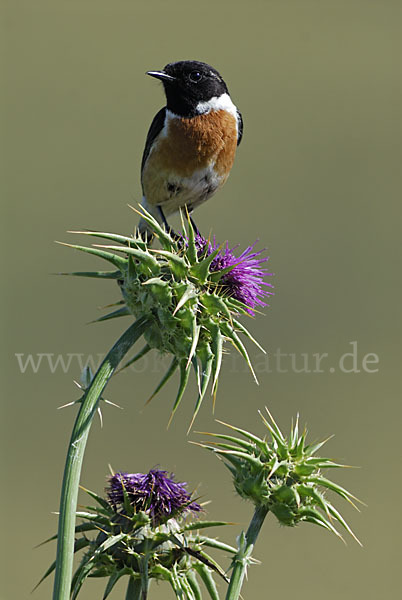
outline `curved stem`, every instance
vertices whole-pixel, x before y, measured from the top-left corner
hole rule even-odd
[[[265,518],[268,512],[268,508],[261,506],[256,508],[245,537],[244,544],[242,544],[234,560],[234,565],[229,585],[226,596],[226,600],[238,600],[249,561],[250,556]]]
[[[73,561],[77,498],[83,457],[90,428],[100,397],[110,378],[121,360],[145,330],[149,322],[145,317],[138,320],[122,335],[109,352],[99,368],[84,395],[73,429],[67,453],[61,494],[59,520],[55,580],[54,585],[53,600],[68,600],[70,597]]]

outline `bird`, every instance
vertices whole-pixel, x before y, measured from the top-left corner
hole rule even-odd
[[[161,71],[149,71],[145,74],[162,81],[166,98],[166,106],[157,112],[148,131],[141,166],[141,182],[143,195],[141,206],[170,232],[167,217],[185,208],[190,216],[194,209],[207,200],[225,184],[233,165],[237,148],[243,137],[243,119],[241,113],[232,101],[225,81],[216,69],[202,61],[184,60],[167,64]],[[140,234],[147,237],[147,222],[141,218],[139,225]]]

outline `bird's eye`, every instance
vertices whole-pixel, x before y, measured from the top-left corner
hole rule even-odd
[[[198,83],[202,78],[202,74],[198,71],[192,71],[191,73],[190,71],[189,77],[190,81],[194,83]]]

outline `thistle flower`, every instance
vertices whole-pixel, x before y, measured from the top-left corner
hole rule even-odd
[[[214,240],[212,244],[195,232],[190,221],[186,239],[174,236],[165,231],[149,213],[142,209],[142,216],[161,244],[161,250],[154,249],[136,233],[133,237],[93,231],[74,232],[111,240],[115,244],[93,247],[71,246],[111,262],[118,270],[108,271],[70,273],[77,275],[117,280],[123,297],[117,310],[99,319],[100,321],[128,315],[134,316],[143,327],[146,320],[144,335],[146,346],[122,367],[130,365],[153,349],[172,356],[171,365],[152,395],[150,399],[159,391],[177,370],[180,375],[179,389],[172,410],[172,418],[182,399],[189,377],[191,364],[195,370],[199,392],[193,415],[193,421],[199,410],[209,383],[212,382],[212,392],[215,399],[222,360],[224,342],[229,341],[243,356],[256,380],[247,351],[239,334],[247,337],[263,350],[239,320],[239,316],[253,314],[256,306],[264,306],[263,297],[270,293],[265,288],[270,285],[262,281],[266,272],[261,265],[266,259],[250,245],[238,258],[227,244],[219,247]]]
[[[119,505],[124,507],[126,497],[136,511],[143,511],[151,517],[153,523],[159,524],[179,514],[194,513],[201,511],[201,506],[191,499],[191,495],[187,492],[185,483],[174,482],[174,475],[168,476],[166,471],[152,469],[146,474],[139,473],[131,474],[123,472],[119,472],[109,478],[109,485],[106,491],[111,504],[117,509]]]
[[[201,445],[223,458],[225,464],[232,474],[236,491],[242,498],[252,501],[257,508],[262,508],[273,513],[281,524],[287,526],[294,526],[304,521],[318,525],[332,532],[342,539],[334,524],[338,523],[360,544],[358,540],[342,516],[324,494],[328,490],[345,499],[356,508],[354,501],[359,501],[347,490],[323,476],[323,469],[346,467],[327,458],[317,457],[316,452],[325,444],[327,440],[314,444],[306,444],[306,429],[299,435],[298,418],[292,427],[288,439],[284,436],[267,409],[268,420],[260,413],[261,418],[271,437],[270,442],[242,429],[221,423],[241,435],[244,439],[224,434],[208,434],[222,441]]]
[[[270,283],[262,281],[264,277],[272,274],[260,266],[268,261],[268,257],[260,257],[264,250],[253,252],[256,242],[248,247],[238,257],[233,253],[237,246],[230,248],[228,242],[221,248],[214,238],[212,243],[197,232],[195,239],[198,257],[208,256],[217,249],[220,249],[210,265],[210,272],[220,272],[225,271],[220,280],[221,292],[243,303],[250,314],[254,315],[254,309],[257,305],[263,307],[268,305],[261,299],[265,296],[274,294],[264,287],[274,287]]]
[[[205,550],[212,548],[235,554],[235,548],[199,533],[201,529],[228,524],[221,521],[188,521],[189,514],[201,511],[200,505],[192,501],[184,485],[168,477],[165,471],[153,469],[147,474],[138,473],[130,474],[119,472],[110,478],[106,499],[91,491],[85,490],[97,503],[97,507],[87,506],[75,514],[83,521],[75,527],[76,538],[74,552],[85,550],[80,563],[73,577],[71,588],[71,599],[75,599],[87,577],[109,577],[103,597],[104,600],[108,597],[118,580],[125,575],[129,576],[127,598],[146,598],[150,582],[154,580],[169,582],[177,598],[201,598],[199,579],[203,581],[211,599],[216,600],[218,594],[213,574],[217,574],[227,580],[222,569]],[[38,585],[55,569],[54,563],[45,574]],[[90,539],[87,534],[92,532],[97,535]]]

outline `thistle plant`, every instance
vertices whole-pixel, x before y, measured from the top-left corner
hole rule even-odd
[[[252,561],[251,554],[263,523],[268,513],[272,513],[281,525],[294,527],[303,522],[315,524],[333,533],[343,539],[335,524],[338,524],[361,545],[359,541],[341,514],[326,496],[326,492],[330,491],[347,501],[357,509],[355,502],[361,502],[347,490],[322,475],[322,470],[347,467],[328,458],[315,455],[328,440],[311,444],[306,443],[307,430],[299,431],[299,417],[292,425],[289,436],[285,437],[267,409],[268,419],[260,412],[263,423],[269,434],[269,439],[259,437],[245,430],[220,422],[242,437],[217,433],[207,434],[219,441],[198,444],[218,455],[231,473],[236,492],[244,499],[251,501],[255,507],[254,514],[246,533],[242,532],[238,538],[238,550],[232,561],[232,572],[226,600],[238,600],[246,570]]]
[[[221,423],[231,429],[230,433],[206,434],[216,439],[199,444],[216,454],[231,471],[236,492],[254,505],[254,513],[247,531],[238,535],[236,548],[201,534],[200,530],[227,523],[200,520],[201,506],[187,491],[185,484],[179,483],[165,471],[154,469],[145,474],[118,472],[109,479],[105,498],[86,490],[98,505],[76,512],[79,479],[85,447],[92,420],[102,398],[103,390],[123,359],[141,337],[145,344],[120,368],[126,368],[153,350],[171,357],[171,364],[150,399],[158,393],[175,372],[179,373],[179,386],[174,400],[169,423],[180,405],[193,368],[197,379],[196,398],[190,429],[199,411],[209,385],[215,402],[225,345],[232,345],[242,356],[256,379],[244,341],[248,339],[262,349],[241,321],[243,317],[254,317],[273,287],[262,279],[268,274],[264,264],[267,259],[252,245],[237,256],[236,249],[201,236],[189,219],[180,236],[167,231],[143,208],[141,214],[154,238],[145,240],[136,232],[131,236],[95,231],[72,232],[108,241],[90,246],[67,245],[105,260],[114,266],[110,271],[75,272],[68,274],[115,281],[121,294],[116,310],[96,321],[127,317],[135,319],[109,352],[94,376],[86,369],[79,409],[68,449],[61,498],[58,534],[51,539],[57,539],[57,558],[44,577],[55,571],[54,600],[75,600],[87,577],[107,577],[105,600],[121,577],[128,576],[126,600],[147,600],[150,581],[168,582],[178,600],[202,600],[201,580],[211,600],[220,600],[213,575],[221,577],[228,584],[225,600],[238,600],[248,566],[254,562],[252,552],[266,516],[271,512],[283,526],[294,527],[306,522],[318,525],[343,539],[339,530],[343,529],[360,543],[327,494],[332,492],[355,506],[356,498],[349,492],[323,475],[325,469],[344,467],[329,458],[317,457],[317,453],[326,441],[312,444],[306,442],[306,430],[299,432],[298,417],[286,438],[267,409],[268,418],[260,414],[268,435],[262,438],[242,429]],[[233,556],[226,572],[209,553],[210,548]],[[84,554],[73,577],[73,555],[81,550]],[[156,237],[160,247],[151,245]]]
[[[127,367],[153,349],[172,358],[170,366],[151,397],[159,391],[176,371],[180,373],[179,388],[172,408],[171,419],[179,406],[188,382],[192,365],[197,377],[197,396],[190,428],[194,421],[210,383],[215,400],[224,346],[228,341],[243,356],[256,380],[249,356],[241,337],[246,337],[263,350],[240,321],[242,316],[250,317],[257,306],[263,305],[263,297],[270,293],[263,278],[267,273],[262,264],[265,260],[251,245],[237,258],[227,244],[220,246],[205,239],[196,232],[188,219],[187,235],[177,236],[165,231],[150,214],[142,209],[142,217],[162,247],[155,249],[137,233],[131,236],[91,231],[74,232],[106,240],[112,243],[92,246],[66,245],[101,258],[112,264],[114,269],[110,271],[76,272],[71,275],[113,280],[118,284],[122,297],[118,302],[119,308],[97,321],[101,321],[126,316],[134,317],[134,321],[111,349],[79,399],[80,407],[73,429],[67,455],[61,495],[54,594],[54,600],[65,600],[69,599],[74,548],[75,508],[77,501],[79,480],[85,448],[91,424],[106,385],[124,357],[143,335],[145,343],[144,347],[123,366]]]
[[[118,472],[110,478],[105,498],[91,491],[85,490],[90,497],[96,501],[96,506],[86,506],[75,514],[82,522],[75,527],[76,540],[74,549],[75,553],[84,552],[72,580],[71,593],[72,600],[77,597],[87,577],[108,578],[102,600],[107,598],[122,577],[128,577],[126,600],[146,600],[152,580],[169,583],[176,597],[192,600],[202,600],[201,581],[211,600],[217,600],[218,593],[213,574],[226,579],[223,570],[206,551],[210,548],[234,554],[236,549],[215,539],[201,534],[201,530],[226,524],[226,522],[191,519],[203,510],[186,490],[186,484],[178,483],[164,471],[153,469],[147,474]],[[55,569],[54,563],[48,570],[38,585]],[[54,535],[49,541],[58,537]]]

